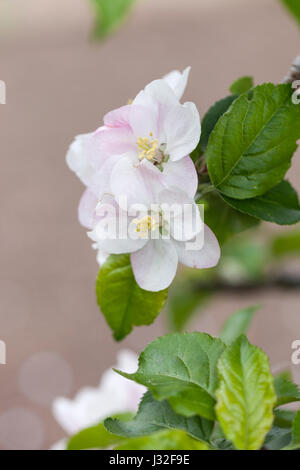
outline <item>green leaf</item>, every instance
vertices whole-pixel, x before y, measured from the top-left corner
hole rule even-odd
[[[253,77],[249,76],[244,76],[234,81],[230,87],[230,90],[232,94],[239,95],[244,93],[250,90],[254,85]]]
[[[187,435],[183,432],[179,431],[161,431],[150,436],[137,438],[135,439],[130,439],[122,444],[115,449],[117,450],[209,450],[208,444],[203,443],[192,438]]]
[[[269,450],[280,450],[287,446],[288,444],[291,440],[291,431],[288,429],[278,427],[274,426],[269,432],[266,437],[263,447]]]
[[[264,276],[266,264],[269,260],[269,251],[266,247],[266,245],[259,240],[255,240],[243,237],[236,237],[231,240],[223,247],[221,260],[218,268],[220,275],[231,283],[237,281],[247,282],[248,281],[256,281],[262,279]]]
[[[112,446],[116,445],[124,440],[122,437],[113,435],[107,431],[102,423],[95,426],[90,427],[81,431],[70,438],[67,445],[67,450],[73,450],[96,449],[105,449]]]
[[[131,421],[125,422],[117,419],[107,418],[104,424],[107,430],[113,434],[128,437],[139,437],[149,435],[165,429],[172,430],[180,430],[185,432],[194,438],[208,443],[214,426],[213,422],[199,417],[195,417],[185,418],[175,413],[167,401],[157,402],[149,391],[144,396],[140,404],[138,412],[135,418]]]
[[[276,406],[280,406],[289,403],[293,402],[300,401],[300,391],[297,385],[291,381],[279,375],[279,376],[275,377],[274,383],[275,387],[275,390],[277,398]]]
[[[300,207],[297,194],[288,181],[283,181],[263,195],[255,198],[241,200],[233,199],[223,195],[223,199],[232,207],[245,214],[267,221],[279,224],[280,225],[289,225],[294,224],[300,221]]]
[[[241,334],[246,334],[248,329],[250,325],[254,314],[254,313],[261,307],[257,305],[246,308],[240,310],[231,315],[224,324],[220,337],[224,343],[229,344],[236,340]]]
[[[208,142],[211,133],[219,119],[229,108],[234,101],[237,97],[237,95],[230,95],[216,102],[207,112],[204,117],[202,121],[201,128],[201,136],[199,145],[202,152],[205,152]]]
[[[298,411],[294,419],[292,426],[292,439],[290,443],[286,448],[285,446],[285,450],[293,450],[300,449],[300,411]]]
[[[232,208],[217,194],[213,193],[209,193],[204,196],[204,200],[199,201],[204,204],[204,211],[205,223],[209,226],[216,236],[221,245],[225,243],[229,238],[236,234],[259,225],[259,220],[244,214]]]
[[[95,38],[96,37],[104,38],[110,34],[116,29],[126,17],[130,10],[135,0],[90,0],[94,8],[96,17],[94,31]]]
[[[164,336],[150,343],[140,356],[138,371],[133,374],[128,374],[118,371],[121,375],[146,386],[157,400],[168,400],[174,410],[179,414],[189,417],[198,415],[214,421],[215,415],[214,409],[215,403],[215,390],[217,386],[217,362],[224,349],[223,343],[218,339],[212,338],[209,334],[195,332],[181,334],[177,333]]]
[[[209,173],[212,183],[222,194],[235,199],[242,199],[251,198],[262,195],[282,180],[291,163],[291,159],[297,147],[296,142],[300,136],[300,106],[293,104],[292,99],[293,90],[290,84],[275,85],[271,84],[265,84],[256,87],[249,94],[244,94],[237,98],[226,113],[219,120],[210,136],[206,152],[206,159]]]
[[[274,426],[276,426],[282,428],[291,429],[292,423],[296,415],[296,412],[291,410],[285,409],[275,409],[274,412],[275,418],[274,422]]]
[[[272,376],[267,356],[257,347],[250,344],[245,336],[241,336],[225,350],[219,361],[218,367],[220,384],[216,392],[217,400],[216,411],[217,417],[227,438],[240,450],[255,450],[260,448],[272,425],[273,419],[273,409],[276,399]]]
[[[172,331],[177,331],[179,332],[183,330],[187,323],[196,312],[205,306],[212,293],[208,291],[202,291],[194,287],[190,279],[189,279],[184,282],[175,282],[169,292],[168,304],[167,305],[168,318]]]
[[[133,326],[148,325],[152,323],[164,306],[167,298],[167,290],[156,292],[145,291],[139,287],[135,280],[130,263],[130,255],[111,255],[101,268],[97,279],[96,288],[97,299],[99,306],[109,325],[113,331],[115,340],[121,340],[132,331]]]
[[[287,256],[295,254],[300,254],[300,232],[299,228],[294,230],[277,235],[273,238],[272,245],[272,252],[274,256],[278,257]]]
[[[291,14],[294,16],[300,26],[300,4],[299,0],[281,0],[283,4],[287,7]]]

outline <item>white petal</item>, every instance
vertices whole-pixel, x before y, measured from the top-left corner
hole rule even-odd
[[[70,146],[66,156],[66,160],[69,167],[86,186],[89,185],[94,173],[94,169],[90,164],[88,157],[87,144],[93,134],[84,134],[82,135],[78,135]]]
[[[166,82],[162,79],[158,80],[155,80],[146,86],[145,89],[138,94],[133,103],[135,105],[149,106],[153,106],[158,104],[162,105],[173,106],[179,103],[178,99],[174,92]]]
[[[176,274],[178,262],[178,257],[175,246],[173,245],[172,241],[159,239],[161,240],[149,240],[144,248],[136,252],[131,254],[131,263],[135,278],[140,287],[149,291],[159,291],[168,287],[172,282]]]
[[[54,417],[59,424],[64,430],[68,434],[73,434],[79,431],[81,427],[81,420],[78,415],[75,404],[72,400],[65,398],[62,397],[55,399],[52,406],[52,410]]]
[[[201,219],[198,207],[195,203],[184,204],[181,213],[175,214],[171,221],[171,234],[174,239],[180,241],[186,241],[191,240],[198,234],[203,230],[203,223]]]
[[[172,89],[179,100],[181,100],[186,88],[189,75],[191,68],[192,67],[188,67],[181,73],[180,71],[176,70],[175,70],[171,72],[165,76],[163,78]]]
[[[117,206],[115,203],[98,204],[96,213],[99,220],[92,231],[87,234],[96,243],[98,249],[108,254],[115,254],[130,253],[140,249],[147,243],[147,240],[137,236],[133,239],[130,235],[129,229],[131,220],[128,216],[128,214]]]
[[[194,198],[198,185],[198,178],[196,169],[194,164],[192,160],[189,156],[187,156],[175,162],[170,160],[164,165],[163,170],[163,175],[165,184],[169,187],[175,187],[180,188],[185,190],[189,196],[189,197]]]
[[[190,154],[195,149],[199,142],[201,131],[200,119],[198,111],[196,107],[193,103],[186,103],[183,105],[179,105],[172,108],[168,113],[164,121],[163,126],[167,144],[166,153],[170,156],[171,160],[176,161]]]
[[[51,446],[49,450],[56,450],[54,451],[61,450],[67,450],[68,439],[66,438],[65,438],[56,442],[52,445]]]
[[[99,264],[100,268],[105,262],[109,256],[109,254],[105,252],[104,251],[99,249],[97,253],[97,258],[96,256],[97,262]]]
[[[155,139],[158,135],[158,108],[153,106],[141,106],[131,105],[130,121],[130,125],[133,133],[137,141],[139,137],[145,138],[150,138],[150,133]],[[138,149],[136,146],[136,152]]]
[[[147,85],[145,89],[146,94],[150,95],[154,100],[157,103],[161,105],[173,106],[179,103],[178,99],[174,92],[162,78],[161,80],[156,80]]]
[[[121,207],[125,210],[136,204],[142,204],[147,207],[156,202],[158,192],[163,188],[162,177],[162,173],[155,167],[144,159],[142,163],[135,166],[129,158],[123,158],[114,166],[111,177],[111,189]],[[127,204],[125,208],[122,202],[123,198]]]
[[[170,233],[175,240],[183,241],[190,240],[196,236],[203,228],[203,223],[201,219],[199,209],[192,198],[191,199],[185,191],[176,188],[174,189],[167,189],[163,190],[159,193],[158,198],[165,220],[169,221],[170,227]]]
[[[97,197],[95,196],[93,192],[88,189],[86,189],[81,198],[78,209],[78,216],[80,224],[89,229],[93,227],[95,219],[95,211],[98,201]]]
[[[190,242],[178,242],[174,241],[177,251],[179,259],[179,262],[189,267],[198,269],[205,268],[209,268],[213,267],[217,265],[220,257],[220,247],[218,242],[215,236],[211,230],[204,224],[204,243],[202,248],[198,250],[190,250],[186,249],[186,244]]]
[[[91,181],[89,186],[93,193],[97,195],[99,199],[106,193],[111,193],[110,180],[113,169],[115,165],[124,155],[114,155],[106,159],[101,167],[94,175]]]

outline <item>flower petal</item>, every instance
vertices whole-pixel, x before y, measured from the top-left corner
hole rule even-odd
[[[187,244],[190,242],[182,242],[174,241],[177,251],[179,259],[179,262],[189,267],[198,269],[205,268],[209,268],[213,267],[217,265],[220,257],[220,247],[218,242],[215,236],[211,230],[204,224],[204,243],[201,249],[195,250],[187,249]]]
[[[200,119],[198,111],[196,107],[193,103],[186,103],[183,105],[179,105],[172,108],[168,113],[163,124],[164,131],[166,138],[166,152],[170,157],[171,160],[176,161],[190,154],[195,149],[199,142],[201,131]]]
[[[194,198],[198,185],[198,178],[196,169],[194,164],[192,160],[189,156],[187,156],[175,162],[170,160],[164,165],[163,172],[163,176],[165,184],[169,187],[183,188],[191,198]]]
[[[178,257],[175,246],[173,245],[172,241],[159,239],[160,240],[149,240],[147,244],[140,250],[131,254],[131,263],[135,278],[140,287],[146,290],[156,292],[167,288],[172,282],[176,274],[178,262]]]
[[[88,148],[90,161],[95,169],[100,169],[106,159],[112,156],[119,155],[132,151],[137,153],[137,149],[135,139],[129,127],[109,128],[105,127],[99,129],[91,136],[90,143]]]
[[[116,164],[124,155],[114,155],[106,159],[100,169],[96,171],[91,181],[89,186],[93,193],[97,195],[99,199],[106,193],[111,193],[112,191],[110,185],[110,179],[113,169]]]
[[[145,137],[149,138],[151,134],[155,139],[158,135],[158,108],[153,106],[139,106],[131,105],[130,122],[131,128],[136,140],[140,137],[144,138]]]
[[[189,75],[191,68],[192,67],[188,67],[181,73],[180,71],[176,70],[173,71],[163,77],[163,78],[172,89],[179,100],[181,100],[186,88]]]
[[[119,108],[108,113],[104,116],[104,122],[105,126],[110,127],[128,127],[130,122],[130,114],[132,105],[126,105]]]
[[[156,202],[159,191],[163,188],[162,177],[162,173],[150,163],[145,160],[140,165],[133,165],[132,161],[128,158],[124,157],[114,166],[111,177],[111,188],[113,193],[118,201],[119,205],[125,210],[129,210],[131,205],[142,204],[148,208],[151,204]],[[126,207],[122,202],[123,199]]]
[[[84,134],[82,135],[78,135],[70,146],[66,156],[66,160],[69,167],[86,186],[88,186],[93,176],[94,170],[89,162],[87,148],[87,144],[91,138],[92,134]]]
[[[78,209],[78,216],[80,224],[87,228],[91,229],[93,227],[95,219],[95,211],[98,201],[98,200],[94,193],[90,189],[86,189],[81,197]]]

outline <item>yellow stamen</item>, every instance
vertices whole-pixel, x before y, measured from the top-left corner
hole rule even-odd
[[[156,161],[160,155],[159,144],[157,139],[152,139],[153,135],[152,131],[150,134],[150,139],[147,137],[143,138],[139,136],[137,143],[139,155],[139,160],[143,160],[145,158],[150,161]]]
[[[159,224],[154,218],[149,215],[147,215],[139,219],[134,219],[133,222],[137,225],[136,230],[139,234],[141,238],[147,238],[148,232],[156,230],[159,226]]]

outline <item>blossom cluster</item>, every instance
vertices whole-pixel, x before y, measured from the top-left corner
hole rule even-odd
[[[163,78],[152,82],[130,103],[105,115],[104,124],[94,132],[77,136],[67,153],[67,163],[84,184],[86,188],[79,205],[79,221],[89,230],[88,234],[98,252],[98,260],[101,265],[108,254],[130,253],[131,263],[135,278],[141,288],[151,291],[159,291],[168,287],[174,279],[179,262],[193,268],[206,268],[215,266],[219,260],[220,250],[215,236],[203,222],[195,200],[198,184],[197,172],[190,155],[199,143],[201,131],[200,117],[195,104],[190,102],[180,103],[186,87],[190,67],[181,72],[175,70]],[[184,217],[186,207],[190,208],[188,217]],[[125,231],[120,236],[120,227],[126,227]],[[200,238],[203,243],[195,243]]]

